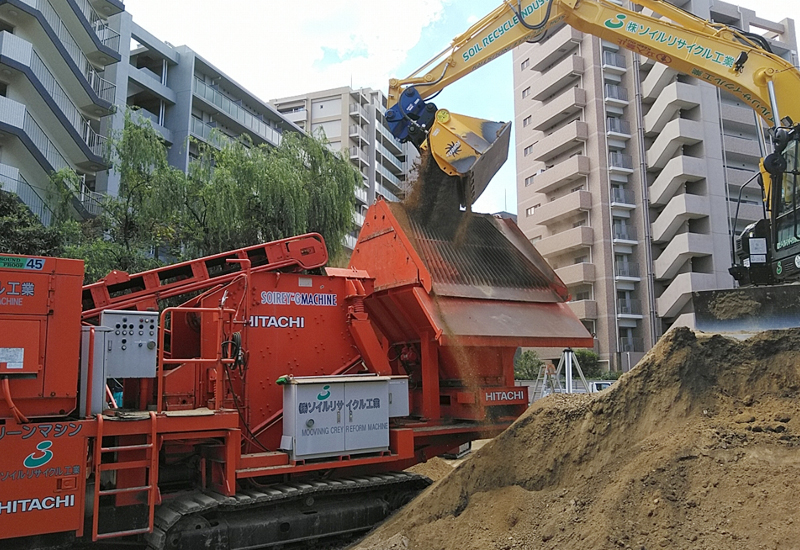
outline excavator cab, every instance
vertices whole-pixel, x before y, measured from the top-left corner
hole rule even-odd
[[[386,118],[392,134],[402,142],[411,142],[421,152],[427,150],[438,166],[447,176],[458,176],[458,196],[461,207],[470,207],[484,191],[490,181],[507,159],[510,141],[511,122],[495,122],[453,113],[443,109],[437,109],[435,104],[424,101],[415,87],[409,87],[402,93],[399,101],[386,111]]]

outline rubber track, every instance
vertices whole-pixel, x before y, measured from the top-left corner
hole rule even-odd
[[[169,530],[182,518],[192,514],[202,514],[214,510],[224,512],[283,501],[298,499],[312,494],[351,493],[374,489],[381,486],[389,486],[403,484],[418,485],[421,490],[432,482],[424,476],[403,472],[393,472],[372,475],[328,480],[315,480],[277,484],[258,490],[243,490],[230,497],[211,491],[195,491],[182,494],[165,502],[156,510],[153,532],[144,536],[150,550],[164,550]]]

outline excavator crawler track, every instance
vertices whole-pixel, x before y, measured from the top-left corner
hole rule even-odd
[[[150,550],[170,550],[196,547],[201,540],[203,547],[218,550],[237,550],[247,548],[289,547],[293,545],[313,543],[322,539],[367,531],[432,483],[427,477],[404,472],[394,472],[347,478],[293,482],[271,485],[261,488],[241,491],[230,497],[210,491],[196,491],[184,493],[165,502],[156,510],[154,531],[144,536]],[[343,515],[349,518],[350,524],[341,522]],[[361,493],[358,498],[353,498],[356,493]]]

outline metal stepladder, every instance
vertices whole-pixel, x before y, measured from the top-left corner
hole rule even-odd
[[[574,351],[570,348],[563,349],[563,351],[557,367],[550,364],[542,364],[533,388],[532,399],[534,401],[550,393],[576,393],[574,383],[572,370],[574,366],[582,382],[585,392],[589,393],[589,387]],[[565,384],[562,387],[562,370]]]
[[[103,447],[103,425],[104,421],[102,413],[97,415],[97,435],[93,452],[93,469],[95,477],[94,496],[94,508],[92,528],[92,540],[96,541],[115,537],[149,533],[153,531],[155,510],[158,497],[158,458],[157,425],[156,413],[151,411],[143,420],[149,420],[150,424],[149,431],[145,434],[146,442],[141,444],[123,445]],[[99,533],[100,497],[109,495],[134,494],[141,493],[146,494],[146,503],[148,507],[148,526],[122,531]],[[141,486],[101,490],[101,472],[107,471],[134,470],[145,470],[146,484]],[[127,460],[102,463],[102,455],[108,453],[129,452],[132,451],[145,451],[146,458],[138,460]]]

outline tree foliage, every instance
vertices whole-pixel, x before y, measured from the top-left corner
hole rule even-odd
[[[346,159],[329,151],[322,141],[297,134],[284,134],[280,147],[275,148],[264,145],[255,147],[246,140],[232,141],[219,150],[202,144],[200,158],[193,165],[186,182],[175,181],[179,186],[169,194],[182,199],[186,225],[195,227],[196,238],[190,247],[201,255],[219,252],[256,243],[280,239],[308,232],[319,232],[325,238],[330,256],[339,253],[344,236],[351,228],[355,202],[354,190],[361,177]]]
[[[37,217],[13,194],[0,190],[0,253],[8,254],[56,256],[63,253],[62,236],[58,229],[45,227]]]
[[[589,379],[597,379],[603,376],[599,360],[599,356],[593,351],[588,349],[576,349],[574,352],[576,357],[585,377]]]
[[[361,177],[345,157],[330,152],[322,141],[293,133],[284,134],[280,147],[255,146],[246,136],[238,140],[213,140],[223,145],[220,150],[203,143],[195,143],[200,156],[191,162],[188,175],[168,165],[166,146],[148,121],[135,122],[127,111],[123,130],[109,138],[107,155],[112,168],[121,176],[118,197],[104,197],[101,214],[97,218],[80,223],[70,218],[70,202],[80,182],[73,171],[63,170],[53,175],[53,184],[63,193],[58,217],[65,255],[86,260],[86,281],[93,281],[114,269],[136,272],[167,262],[194,258],[309,232],[322,233],[332,257],[341,251],[344,235],[351,229],[355,201],[354,190]]]
[[[522,352],[515,362],[514,373],[515,379],[520,380],[533,380],[537,379],[540,369],[544,363],[539,357],[536,351],[532,350],[527,350]]]

